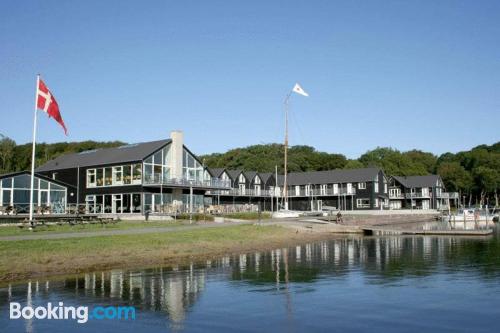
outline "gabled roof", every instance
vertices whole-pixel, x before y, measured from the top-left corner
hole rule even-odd
[[[259,173],[259,175],[263,183],[266,184],[271,177],[275,178],[274,177],[276,176],[272,173]]]
[[[236,181],[237,180],[239,176],[242,172],[241,170],[226,170],[230,178],[234,181]]]
[[[393,176],[394,179],[402,185],[407,188],[433,187],[436,186],[436,182],[438,181],[442,182],[440,176],[438,175],[427,175],[423,176]]]
[[[39,174],[35,172],[35,178],[43,179],[44,180],[50,182],[69,188],[75,188],[75,186],[73,185],[68,184],[64,182],[57,180],[51,178],[41,174]],[[19,171],[17,172],[13,172],[5,174],[0,175],[0,180],[2,179],[9,178],[25,174],[31,176],[31,172],[29,171]]]
[[[247,180],[248,179],[249,181],[253,181],[255,177],[257,174],[257,172],[255,171],[245,171],[243,172]]]
[[[65,169],[81,167],[95,166],[111,164],[123,163],[140,161],[163,147],[171,142],[171,138],[170,139],[162,140],[140,143],[121,146],[120,147],[99,149],[70,154],[62,155],[37,168],[36,171],[40,172]]]
[[[374,181],[381,169],[377,168],[362,168],[358,169],[340,169],[323,171],[301,172],[297,172],[289,173],[287,177],[287,185],[291,186],[296,185],[318,184],[322,184],[364,182]],[[282,186],[284,182],[284,176],[279,177],[279,185]]]
[[[213,177],[220,178],[223,173],[225,170],[225,168],[208,168],[209,171]]]

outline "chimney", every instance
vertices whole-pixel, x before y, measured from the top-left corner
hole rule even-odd
[[[183,139],[183,132],[180,130],[175,130],[171,132],[170,137],[172,141],[171,145],[171,149],[170,156],[171,156],[170,163],[171,177],[179,179],[183,177],[183,144],[184,146]]]

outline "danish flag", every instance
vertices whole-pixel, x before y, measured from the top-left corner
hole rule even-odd
[[[41,79],[38,80],[37,95],[37,108],[47,113],[49,117],[50,117],[57,121],[61,125],[64,131],[67,136],[67,129],[65,125],[59,110],[59,107],[54,97],[45,84]]]

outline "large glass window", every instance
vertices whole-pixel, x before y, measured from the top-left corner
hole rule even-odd
[[[183,151],[183,176],[185,179],[198,181],[202,181],[203,179],[203,167],[188,151],[184,150]]]
[[[149,183],[159,183],[165,180],[170,178],[170,169],[168,165],[170,158],[170,145],[158,151],[148,158],[144,160],[144,180]]]
[[[28,213],[29,211],[30,199],[31,177],[28,173],[16,176],[7,178],[0,180],[0,206],[13,206],[18,213]],[[53,213],[64,212],[66,204],[66,198],[67,190],[65,187],[56,184],[49,181],[35,176],[33,184],[33,202],[35,209],[41,206],[45,207],[50,206]]]
[[[122,165],[118,166],[101,168],[91,169],[87,169],[87,187],[118,186],[123,185],[138,184],[142,184],[142,166],[141,162],[136,164]]]

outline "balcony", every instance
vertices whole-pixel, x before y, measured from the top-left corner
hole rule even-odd
[[[221,180],[216,178],[207,180],[193,180],[182,178],[163,178],[157,174],[153,176],[145,176],[143,182],[143,186],[156,186],[177,187],[192,188],[211,189],[230,189],[231,185],[229,180]]]
[[[437,197],[443,199],[453,199],[453,200],[457,199],[457,200],[459,199],[459,195],[458,192],[441,192],[441,194],[438,194]]]
[[[405,195],[406,199],[422,199],[420,198],[428,199],[432,196],[431,195],[430,193],[426,193],[420,192],[416,191],[418,192],[410,193],[406,193]]]
[[[307,192],[306,189],[302,188],[297,192],[295,188],[289,189],[288,193],[288,197],[307,197],[328,196],[351,195],[355,195],[356,191],[354,187],[350,189],[344,188],[336,190],[335,192],[333,188],[319,189],[310,189]]]
[[[270,197],[271,195],[271,191],[267,190],[244,189],[243,189],[231,189],[229,190],[213,191],[210,193],[211,195],[232,196],[242,196],[261,197]]]
[[[405,197],[405,195],[401,193],[393,194],[389,193],[389,199],[404,199]]]

